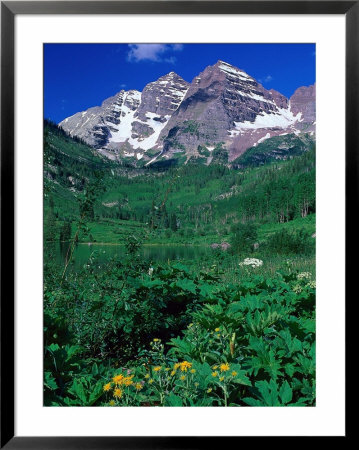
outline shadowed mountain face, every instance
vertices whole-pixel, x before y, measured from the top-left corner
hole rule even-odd
[[[208,165],[219,158],[213,158],[215,152],[222,151],[227,162],[233,161],[247,150],[274,136],[297,135],[306,134],[311,136],[315,135],[315,86],[299,87],[290,99],[274,90],[267,90],[254,79],[243,71],[222,61],[218,61],[214,66],[209,66],[189,83],[173,72],[161,77],[156,81],[150,83],[141,91],[123,91],[104,101],[102,105],[74,115],[59,123],[65,131],[82,139],[101,153],[112,159],[126,159],[142,165],[180,158],[184,163],[196,160]]]
[[[291,109],[294,114],[302,113],[302,121],[305,123],[314,123],[316,120],[316,90],[315,85],[306,87],[302,87],[298,88],[290,99],[290,103]]]

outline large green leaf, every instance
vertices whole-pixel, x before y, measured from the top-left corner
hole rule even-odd
[[[289,403],[292,400],[293,394],[292,390],[289,385],[287,381],[285,381],[279,390],[279,395],[281,399],[282,403],[287,404],[285,403]]]
[[[70,389],[69,390],[70,393],[74,395],[74,397],[79,399],[83,405],[86,405],[87,403],[87,396],[86,396],[84,387],[81,381],[75,378]]]
[[[190,279],[180,279],[176,281],[176,286],[182,290],[184,291],[188,291],[194,294],[196,293],[196,284]]]
[[[48,389],[52,390],[56,390],[58,387],[56,381],[51,372],[45,372],[44,375],[44,384]]]
[[[166,401],[165,406],[179,407],[184,405],[183,404],[181,397],[178,396],[173,393],[171,393],[167,396],[166,397]]]

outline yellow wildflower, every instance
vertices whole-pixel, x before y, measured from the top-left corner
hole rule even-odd
[[[111,388],[111,383],[108,383],[103,386],[103,390],[106,392],[110,390]]]
[[[219,374],[218,373],[217,371],[213,372],[212,371],[212,376],[215,377]]]
[[[160,366],[156,366],[156,368],[155,366],[153,370],[156,372],[160,371],[162,367]]]
[[[151,384],[155,381],[152,379],[151,379],[149,380],[149,384]]]
[[[184,362],[180,363],[180,370],[183,372],[187,372],[187,369],[190,369],[192,367],[192,363],[191,363],[187,361],[182,361]]]
[[[218,379],[222,382],[224,379],[223,375],[222,377],[221,377]]]
[[[174,370],[177,370],[181,365],[181,363],[176,363],[174,366]]]
[[[186,378],[185,374],[184,376],[183,374],[180,378],[181,381],[184,381]]]
[[[177,373],[176,372],[174,369],[171,373],[171,376],[173,376]]]
[[[215,331],[215,332],[219,332],[220,330],[220,328],[216,328]]]
[[[223,363],[225,364],[221,364],[220,367],[221,372],[224,372],[229,370],[230,368],[230,367],[228,363]]]
[[[123,384],[126,386],[129,386],[133,384],[133,383],[132,379],[134,375],[131,375],[131,376],[123,378],[122,383]]]
[[[114,406],[115,405],[115,401],[113,400],[112,399],[109,403],[109,406]]]
[[[145,376],[146,379],[150,378],[150,376],[151,375],[147,374]]]
[[[136,383],[135,386],[136,390],[138,390],[138,391],[142,389],[143,387],[144,386],[140,383]]]
[[[116,384],[120,384],[124,377],[122,374],[120,374],[113,377],[113,382]]]
[[[216,366],[213,366],[213,370],[217,370],[218,369],[218,365],[214,365]]]
[[[123,394],[123,392],[120,388],[116,388],[114,391],[114,392],[113,396],[119,398],[121,398]]]
[[[217,337],[220,338],[220,334],[217,334]]]
[[[165,371],[169,371],[171,369],[169,368],[165,368]]]
[[[207,394],[208,393],[212,392],[212,388],[210,388],[207,390]]]
[[[234,377],[238,374],[237,373],[236,371],[232,371],[231,375]]]
[[[161,340],[157,338],[155,338],[154,337],[153,342],[158,342]]]
[[[195,369],[191,369],[190,371],[193,375],[196,371]]]

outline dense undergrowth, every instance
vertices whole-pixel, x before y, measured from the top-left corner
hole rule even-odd
[[[56,266],[49,260],[45,267],[45,301],[44,305],[45,339],[45,405],[88,406],[92,405],[171,406],[309,406],[315,404],[315,285],[312,274],[292,271],[290,265],[269,279],[256,274],[256,266],[248,265],[242,282],[226,283],[215,270],[195,270],[179,262],[150,266],[139,258],[137,244],[130,240],[126,257],[119,261],[111,261],[99,272],[96,259],[90,260],[81,272],[69,272],[63,280]]]

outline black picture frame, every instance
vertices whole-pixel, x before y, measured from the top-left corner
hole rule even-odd
[[[350,253],[349,249],[358,242],[356,226],[353,215],[358,204],[359,105],[359,1],[196,1],[9,1],[1,2],[1,217],[1,406],[1,436],[0,447],[8,449],[118,449],[198,448],[213,445],[228,445],[227,439],[239,438],[187,437],[28,437],[14,435],[15,412],[14,403],[14,262],[14,118],[14,47],[15,17],[19,14],[214,14],[336,14],[345,15],[346,23],[346,237],[346,298],[354,288],[355,277],[351,277]],[[345,332],[348,343],[348,325]],[[347,427],[346,437],[350,436]]]

